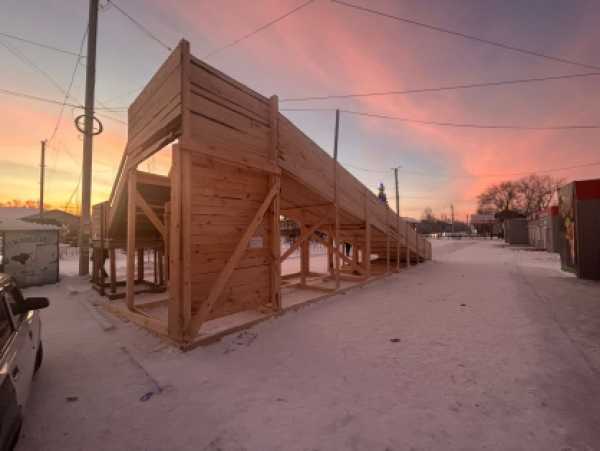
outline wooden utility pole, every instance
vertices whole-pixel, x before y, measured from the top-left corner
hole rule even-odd
[[[451,230],[453,234],[455,230],[454,223],[455,223],[454,208],[453,204],[452,203],[450,207],[451,209]]]
[[[339,109],[336,109],[335,131],[334,138],[334,197],[335,219],[334,261],[335,261],[335,285],[338,290],[340,286],[340,258],[338,253],[340,252],[340,235],[339,218],[338,203],[337,180],[337,170],[338,150],[340,115]]]
[[[79,238],[79,275],[89,275],[89,267],[90,225],[92,170],[93,128],[96,61],[96,43],[98,19],[98,12],[99,0],[90,0],[89,7],[88,40],[86,59],[87,63],[86,72],[86,84],[84,130],[83,147],[82,172],[82,197],[80,223]]]
[[[40,217],[44,214],[44,193],[45,171],[45,158],[46,142],[44,139],[41,143],[41,151],[40,174],[40,184],[39,207],[39,213]]]
[[[397,220],[397,253],[396,257],[397,269],[398,271],[400,267],[400,217],[399,194],[398,171],[399,167],[394,167],[395,185],[396,202]]]

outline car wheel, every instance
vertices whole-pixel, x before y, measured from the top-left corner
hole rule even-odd
[[[43,344],[40,340],[40,345],[36,354],[36,358],[35,365],[34,374],[38,372],[38,371],[41,366],[43,359]]]

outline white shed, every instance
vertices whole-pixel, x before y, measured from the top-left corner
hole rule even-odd
[[[2,218],[0,222],[0,272],[7,273],[14,277],[19,287],[23,287],[56,283],[59,278],[59,228],[54,226],[37,224],[10,218]]]

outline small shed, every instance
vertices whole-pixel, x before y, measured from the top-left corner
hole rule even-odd
[[[558,206],[552,206],[547,209],[533,215],[529,219],[529,234],[530,244],[538,249],[542,249],[551,252],[559,252],[559,237],[560,219]]]
[[[561,260],[563,270],[575,272],[578,277],[583,279],[600,280],[600,179],[575,181],[562,187],[559,192],[560,231],[559,235]]]
[[[9,274],[14,277],[19,287],[24,287],[56,283],[59,278],[59,236],[60,228],[55,226],[31,223],[16,219],[6,219],[0,219],[0,271]]]
[[[503,224],[504,228],[504,238],[507,243],[513,245],[525,245],[529,244],[529,239],[528,222],[527,218],[512,218],[504,220]]]

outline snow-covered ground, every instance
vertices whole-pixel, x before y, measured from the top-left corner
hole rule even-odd
[[[508,247],[497,241],[434,241],[434,260],[344,295],[339,295],[262,324],[210,346],[182,354],[148,332],[98,312],[92,305],[98,299],[87,283],[76,277],[64,277],[59,285],[28,289],[28,295],[48,295],[53,305],[43,312],[46,358],[34,384],[19,450],[206,450],[215,451],[268,450],[600,450],[600,285],[560,272],[557,255]]]

